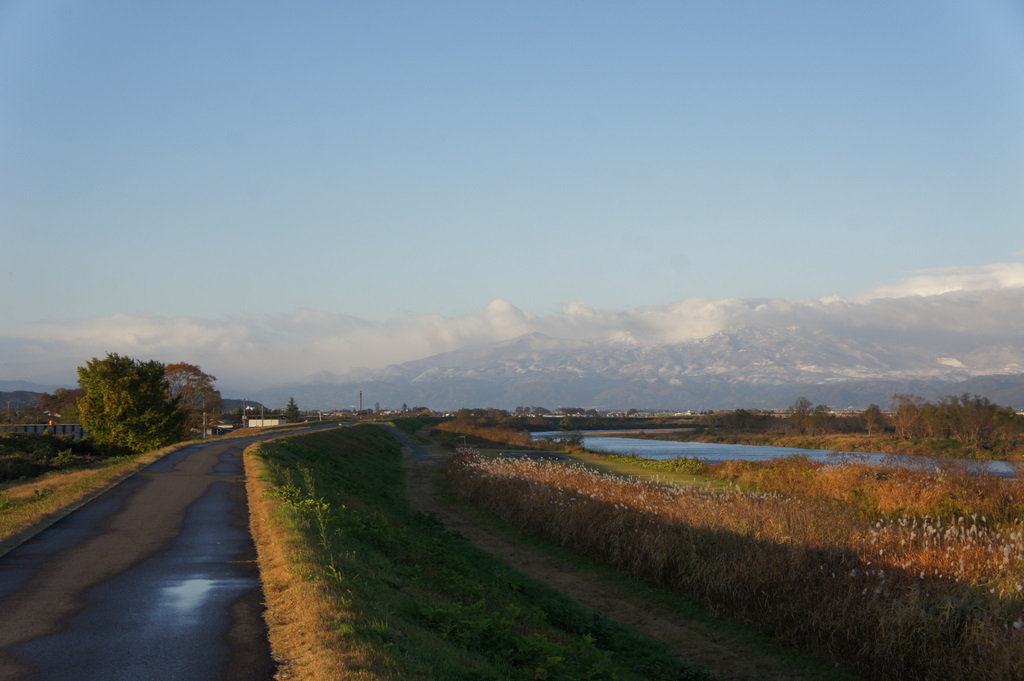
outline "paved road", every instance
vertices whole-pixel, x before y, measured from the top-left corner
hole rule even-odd
[[[50,681],[193,680],[270,681],[275,671],[268,645],[254,548],[250,537],[241,452],[253,439],[239,439],[191,446],[164,457],[0,558],[0,680]]]

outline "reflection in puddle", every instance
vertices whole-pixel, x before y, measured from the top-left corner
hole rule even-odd
[[[179,611],[191,610],[201,605],[210,590],[216,586],[216,580],[204,579],[191,579],[183,582],[179,585],[163,588],[163,595],[165,604]]]

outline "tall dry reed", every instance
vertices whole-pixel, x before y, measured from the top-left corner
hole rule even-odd
[[[884,679],[1003,679],[1024,677],[1024,529],[1019,522],[967,516],[946,520],[903,513],[868,517],[859,506],[811,491],[810,476],[798,467],[783,474],[802,494],[671,487],[596,473],[581,467],[519,459],[484,460],[465,451],[450,458],[450,471],[457,493],[488,508],[514,526],[544,536],[576,552],[610,564],[629,575],[696,598],[721,615],[749,622],[783,641],[834,659],[866,677]]]

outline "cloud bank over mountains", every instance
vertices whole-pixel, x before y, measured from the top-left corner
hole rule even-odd
[[[975,291],[1024,287],[1024,263],[1002,263],[979,267],[961,267],[930,270],[919,272],[895,285],[880,288],[865,294],[861,299],[866,300],[881,298],[898,298],[910,296],[930,296],[959,291]]]
[[[186,360],[217,376],[222,390],[229,393],[257,390],[278,384],[298,382],[324,371],[336,376],[362,369],[379,369],[455,351],[473,352],[531,334],[576,343],[576,347],[636,349],[684,345],[715,338],[716,354],[755,348],[758,338],[818,338],[823,343],[857,343],[859,348],[917,348],[936,357],[924,366],[908,354],[905,367],[894,366],[900,359],[863,363],[880,373],[928,375],[928,369],[965,376],[1024,373],[1024,263],[1004,263],[975,268],[956,268],[915,273],[899,283],[853,297],[804,300],[758,299],[685,299],[670,305],[617,310],[595,309],[582,302],[566,304],[557,315],[535,315],[499,298],[477,313],[454,317],[418,314],[387,322],[372,323],[351,317],[308,310],[251,318],[208,319],[117,314],[83,321],[50,320],[0,336],[0,378],[47,384],[76,383],[75,368],[92,357],[111,352],[170,363]],[[785,361],[799,363],[794,345],[785,353]],[[728,365],[743,372],[743,362]]]

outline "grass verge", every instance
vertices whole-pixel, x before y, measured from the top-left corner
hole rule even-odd
[[[275,657],[283,663],[280,679],[351,679],[707,679],[705,672],[667,656],[663,648],[597,614],[583,610],[556,591],[516,573],[442,527],[434,518],[412,511],[405,502],[400,446],[381,429],[367,425],[278,440],[250,448],[246,462],[254,535],[259,553]]]

